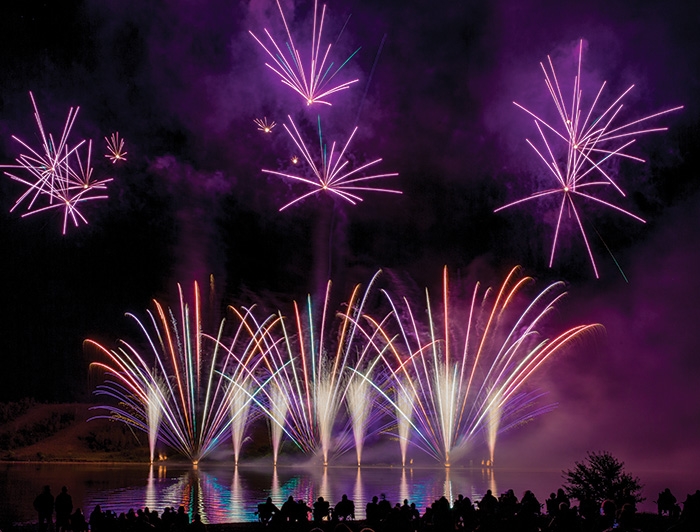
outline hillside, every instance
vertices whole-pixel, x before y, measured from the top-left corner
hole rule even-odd
[[[131,430],[126,424],[104,419],[88,420],[99,412],[89,409],[92,405],[80,403],[58,404],[45,404],[26,401],[19,403],[3,404],[0,414],[0,460],[11,461],[148,461],[147,439],[144,433]]]

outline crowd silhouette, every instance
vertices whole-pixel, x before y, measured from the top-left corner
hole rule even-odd
[[[266,501],[257,505],[258,523],[248,525],[267,528],[271,531],[348,532],[614,532],[651,532],[662,531],[675,532],[700,531],[700,490],[688,495],[681,504],[668,488],[660,493],[656,502],[658,511],[653,523],[641,520],[633,502],[618,504],[609,499],[601,502],[581,500],[575,506],[562,488],[541,503],[529,489],[519,499],[513,490],[508,490],[496,497],[489,489],[479,500],[474,501],[460,494],[452,503],[443,495],[421,511],[406,499],[392,504],[383,493],[367,502],[364,516],[356,516],[355,504],[345,493],[334,506],[321,496],[310,506],[302,499],[295,500],[292,495],[278,508],[269,496]],[[203,532],[207,527],[196,512],[190,517],[184,506],[167,507],[160,513],[146,507],[119,513],[96,506],[86,518],[80,508],[74,508],[71,496],[66,487],[54,498],[48,485],[34,499],[34,507],[38,514],[38,532]]]

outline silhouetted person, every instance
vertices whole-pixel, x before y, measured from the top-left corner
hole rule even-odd
[[[329,519],[330,509],[330,503],[322,497],[318,497],[317,501],[313,502],[313,507],[312,514],[314,522],[320,522],[324,519]]]
[[[662,515],[666,513],[671,517],[678,517],[677,507],[677,499],[672,493],[669,488],[667,488],[659,494],[657,499],[657,503],[658,515]]]
[[[334,519],[339,520],[343,520],[354,519],[354,513],[355,509],[354,502],[348,498],[346,494],[343,494],[340,501],[336,504],[334,511]]]
[[[96,505],[89,517],[89,523],[91,532],[102,532],[104,529],[104,525],[106,518],[105,514],[102,511],[100,505]]]
[[[375,494],[370,502],[367,503],[366,508],[366,520],[370,526],[375,526],[379,521],[379,513],[378,498]]]
[[[258,504],[258,510],[257,512],[260,522],[267,524],[272,520],[274,516],[280,512],[279,508],[273,503],[271,497],[268,497],[264,503]]]
[[[697,532],[700,528],[700,490],[698,490],[693,494],[688,494],[686,499],[683,503],[683,508],[681,512],[679,522],[675,525],[669,528],[668,532]]]
[[[63,486],[60,493],[55,497],[56,528],[57,532],[63,532],[70,529],[70,520],[73,509],[72,495],[68,494],[67,486]]]
[[[87,532],[89,528],[86,520],[81,508],[77,508],[74,513],[70,516],[70,529],[74,532]],[[58,503],[58,495],[56,499]],[[56,514],[58,515],[58,509]],[[58,516],[57,520],[58,523]]]
[[[282,505],[280,511],[283,521],[295,522],[296,518],[297,505],[291,494],[286,501]]]
[[[52,520],[54,508],[54,497],[51,493],[50,486],[45,485],[41,493],[36,496],[33,505],[38,514],[38,519],[39,531],[44,531],[48,529],[52,523]]]
[[[379,520],[383,520],[387,519],[392,509],[391,503],[386,499],[386,495],[383,493],[380,494],[380,499],[378,503],[378,510]]]
[[[454,525],[452,517],[452,511],[448,500],[444,495],[437,500],[432,504],[434,531],[449,531],[454,529]]]
[[[568,503],[564,502],[561,502],[556,515],[549,524],[547,530],[551,532],[576,532],[582,530],[581,524],[577,512],[569,507]]]
[[[569,498],[563,488],[558,488],[556,497],[557,503],[557,508],[559,508],[562,502],[566,504],[568,508],[571,508],[571,503]]]
[[[313,510],[305,502],[304,500],[300,499],[296,501],[295,520],[297,522],[306,523],[309,521],[308,514]]]
[[[626,502],[622,507],[617,519],[617,526],[613,525],[613,527],[609,528],[607,532],[639,532],[639,530],[633,526],[634,522],[634,518],[636,511],[634,505]]]
[[[489,488],[486,493],[481,500],[476,503],[481,513],[482,511],[484,516],[491,517],[495,516],[497,510],[498,504],[498,499],[493,495],[491,490]]]
[[[612,527],[616,521],[617,507],[614,501],[607,499],[601,504],[600,516],[598,520],[599,524],[597,528],[599,530],[605,530]]]
[[[206,531],[206,526],[202,523],[201,518],[199,513],[194,513],[192,517],[192,522],[188,525],[187,530],[189,532],[202,532]]]
[[[552,518],[557,514],[558,510],[558,503],[556,495],[553,491],[545,502],[547,515]]]
[[[185,510],[184,506],[179,506],[173,522],[173,530],[178,531],[182,531],[186,529],[190,523],[189,521],[189,517]]]

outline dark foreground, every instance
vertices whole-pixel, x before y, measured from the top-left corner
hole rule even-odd
[[[256,522],[209,524],[197,527],[192,524],[181,530],[172,529],[168,532],[348,532],[533,532],[602,532],[608,530],[612,532],[624,532],[636,530],[642,532],[683,532],[687,531],[700,532],[700,523],[648,513],[635,514],[631,528],[618,525],[606,528],[603,522],[587,523],[581,520],[568,523],[556,523],[550,516],[542,515],[527,523],[523,523],[516,520],[499,520],[488,523],[479,523],[474,526],[466,527],[461,523],[454,525],[437,525],[433,523],[419,523],[415,526],[381,523],[372,524],[365,520],[351,520],[342,522],[324,521],[320,523],[309,522],[303,523],[264,524]],[[136,523],[110,530],[110,532],[158,532],[159,528]],[[53,526],[48,531],[34,523],[14,526],[3,531],[13,530],[19,532],[56,532]]]

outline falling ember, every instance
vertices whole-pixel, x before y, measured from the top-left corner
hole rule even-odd
[[[354,168],[349,168],[350,161],[345,157],[349,145],[358,128],[354,129],[342,149],[338,152],[334,141],[329,150],[323,140],[321,131],[320,116],[318,120],[318,130],[321,152],[318,159],[314,159],[309,148],[305,144],[291,117],[288,117],[292,130],[285,123],[283,126],[304,158],[313,173],[313,177],[308,177],[270,170],[263,169],[262,172],[304,183],[310,186],[311,190],[302,194],[279,209],[281,211],[315,194],[327,192],[341,198],[353,205],[364,199],[357,194],[361,192],[381,192],[398,194],[402,191],[371,186],[371,182],[381,178],[398,176],[398,173],[388,173],[368,175],[361,175],[366,169],[382,161],[382,159],[377,159]]]
[[[277,124],[273,121],[269,122],[265,116],[263,119],[257,119],[259,118],[254,119],[254,123],[258,126],[258,130],[266,133],[270,133],[271,131]]]
[[[320,18],[318,16],[317,1],[314,2],[314,10],[310,49],[307,57],[303,57],[301,53],[294,43],[290,29],[279,1],[277,0],[277,4],[287,35],[288,41],[281,47],[267,29],[264,30],[272,49],[267,47],[251,30],[249,33],[272,59],[272,63],[266,63],[267,67],[277,74],[282,82],[300,95],[309,106],[315,103],[331,104],[326,98],[335,93],[347,89],[359,79],[355,79],[336,84],[332,83],[335,77],[357,52],[359,48],[354,52],[333,71],[334,63],[329,58],[332,46],[330,43],[322,50],[321,45],[326,6],[323,6]],[[306,59],[308,63],[308,68],[303,67]]]
[[[626,90],[608,107],[596,116],[596,107],[605,87],[605,81],[601,86],[587,111],[582,108],[581,70],[583,41],[580,41],[578,53],[578,69],[575,77],[570,107],[562,93],[551,58],[547,57],[549,69],[541,62],[545,83],[564,127],[558,128],[518,103],[513,103],[534,118],[535,125],[541,138],[543,147],[539,148],[527,138],[528,143],[544,163],[555,182],[554,187],[533,193],[529,196],[497,208],[496,212],[533,200],[561,195],[556,226],[550,254],[549,267],[553,263],[565,211],[572,213],[585,245],[595,276],[599,276],[592,250],[578,209],[577,200],[588,200],[614,210],[643,223],[643,219],[627,210],[594,195],[594,191],[611,187],[624,197],[624,192],[613,178],[606,164],[618,157],[639,162],[644,160],[626,151],[635,141],[635,136],[668,130],[664,127],[638,127],[642,123],[666,114],[682,109],[682,105],[668,109],[617,126],[616,120],[623,107],[622,100],[632,89],[634,84]]]
[[[120,161],[126,161],[126,155],[127,153],[124,149],[124,139],[119,139],[119,133],[115,131],[109,138],[105,137],[108,153],[104,155],[114,164]]]

